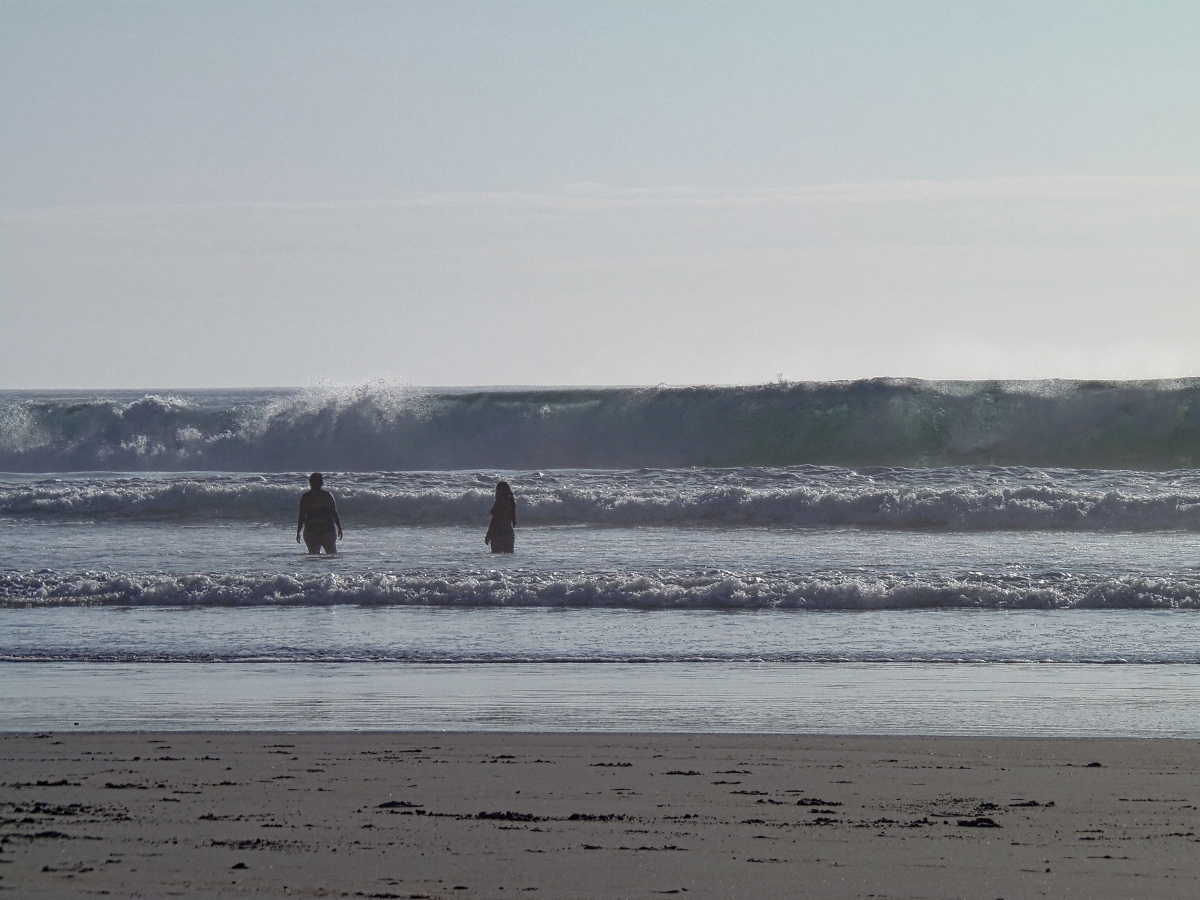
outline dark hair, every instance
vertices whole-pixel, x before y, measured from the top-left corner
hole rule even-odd
[[[309,477],[310,488],[319,489],[323,484],[323,475],[319,472],[313,472]]]
[[[515,500],[512,489],[506,481],[499,481],[496,487],[497,495],[503,495]]]

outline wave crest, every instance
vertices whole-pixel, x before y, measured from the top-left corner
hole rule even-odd
[[[1200,379],[1142,382],[936,382],[880,379],[845,383],[800,383],[750,387],[422,391],[382,382],[349,388],[300,391],[180,392],[172,395],[111,393],[86,398],[59,393],[9,394],[0,397],[0,469],[13,472],[209,470],[275,472],[321,469],[356,471],[503,468],[640,468],[823,465],[862,466],[996,465],[1159,470],[1200,465]]]

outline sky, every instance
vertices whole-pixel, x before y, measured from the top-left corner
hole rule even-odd
[[[527,3],[199,2],[0,2],[0,389],[213,387],[340,384],[382,379],[418,385],[693,384],[862,378],[1139,378],[1200,376],[1200,3],[1135,2]]]

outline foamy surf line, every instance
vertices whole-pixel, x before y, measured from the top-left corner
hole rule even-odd
[[[372,573],[356,574],[245,574],[139,575],[109,572],[64,573],[0,573],[0,608],[107,605],[220,607],[290,605],[430,606],[452,608],[530,607],[741,610],[1064,609],[1200,609],[1200,578],[1132,576],[1113,577],[1056,573],[1033,575],[988,575],[975,573],[953,578],[925,578],[913,576],[854,576],[710,573],[598,574],[569,575],[483,572],[433,575]]]
[[[1155,473],[1020,469],[854,469],[806,466],[781,468],[521,472],[507,475],[518,488],[521,525],[784,527],[856,527],[901,530],[985,531],[989,530],[1140,531],[1200,531],[1200,476],[1193,472]],[[189,473],[152,475],[93,474],[44,478],[0,477],[0,518],[32,522],[110,521],[164,523],[229,522],[278,523],[293,518],[300,476]],[[476,525],[490,504],[497,472],[334,473],[328,477],[345,519],[359,527]]]

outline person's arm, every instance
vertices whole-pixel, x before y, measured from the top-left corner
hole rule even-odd
[[[342,526],[337,511],[335,502],[332,494],[330,494],[330,500],[332,517],[337,529],[337,537],[340,541],[343,536]]]
[[[301,542],[301,534],[307,511],[307,506],[306,502],[308,495],[304,494],[301,499],[299,509],[299,513],[297,525],[296,540],[297,543]]]

